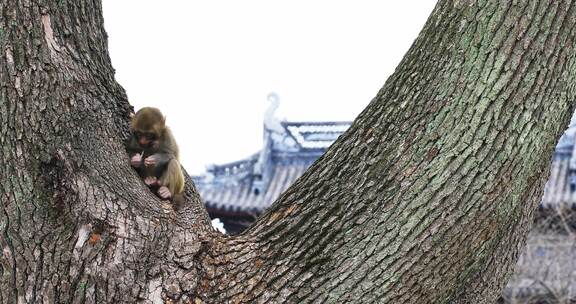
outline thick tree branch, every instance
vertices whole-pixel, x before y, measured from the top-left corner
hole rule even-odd
[[[446,302],[493,303],[510,274],[548,175],[548,166],[556,140],[566,126],[573,109],[575,75],[574,32],[575,7],[571,1],[470,2],[440,1],[422,32],[397,69],[377,96],[351,127],[309,171],[291,187],[246,235],[256,237],[268,260],[284,266],[284,271],[253,270],[256,280],[275,280],[282,283],[272,298],[297,302],[310,300],[353,301],[358,299],[396,303],[433,303]],[[253,296],[263,300],[265,292]]]

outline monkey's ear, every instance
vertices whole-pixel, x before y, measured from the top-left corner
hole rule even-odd
[[[166,117],[167,116],[163,116],[161,121],[162,125],[165,125]]]
[[[131,128],[134,128],[135,126],[136,117],[135,113],[130,113],[129,118],[130,116],[130,124]]]

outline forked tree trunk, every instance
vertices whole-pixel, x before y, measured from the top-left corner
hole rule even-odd
[[[294,184],[253,227],[238,237],[225,237],[213,231],[200,199],[189,181],[186,205],[175,211],[151,194],[131,169],[123,146],[130,109],[123,89],[115,82],[108,54],[100,1],[78,0],[45,1],[9,0],[0,2],[0,196],[2,201],[0,216],[0,303],[117,303],[121,302],[264,303],[493,303],[511,273],[542,191],[555,142],[567,124],[575,97],[576,54],[574,48],[576,9],[575,1],[440,1],[421,33],[393,75],[352,126],[307,173]]]

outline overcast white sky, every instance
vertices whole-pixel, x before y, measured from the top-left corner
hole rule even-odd
[[[267,106],[266,95],[275,91],[280,97],[281,104],[276,116],[293,121],[353,120],[377,93],[418,34],[437,0],[415,0],[393,1],[371,0],[348,1],[338,0],[242,0],[181,1],[123,0],[103,0],[105,24],[109,39],[109,47],[118,82],[126,89],[131,104],[137,109],[146,105],[158,107],[164,112],[180,146],[182,163],[191,175],[202,173],[206,165],[223,163],[242,159],[258,151],[262,143],[263,114]]]

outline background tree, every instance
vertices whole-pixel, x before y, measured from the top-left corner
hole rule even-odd
[[[251,229],[237,237],[226,237],[213,231],[201,201],[190,182],[186,185],[187,204],[176,211],[149,192],[129,166],[122,140],[127,136],[130,108],[124,90],[115,82],[108,54],[100,1],[1,1],[0,5],[0,126],[0,195],[3,204],[0,214],[0,303],[77,302],[99,303],[176,301],[202,303],[281,302],[493,303],[510,274],[541,194],[556,139],[567,125],[575,95],[575,63],[574,40],[576,5],[571,1],[439,1],[423,30],[394,73],[348,131],[274,205]]]

